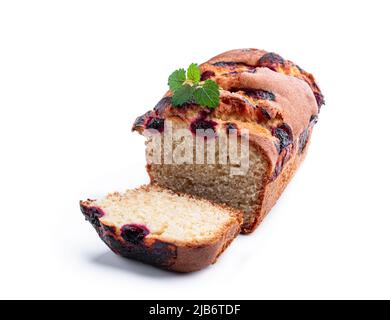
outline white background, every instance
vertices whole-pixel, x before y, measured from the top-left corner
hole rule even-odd
[[[166,298],[263,299],[286,298],[390,298],[390,286],[389,133],[389,15],[388,1],[191,1],[15,1],[0,1],[0,178],[1,210],[0,298]],[[107,192],[135,187],[148,182],[144,169],[143,138],[129,130],[136,116],[152,108],[166,90],[167,77],[174,69],[205,60],[228,49],[254,47],[277,52],[315,74],[326,97],[327,104],[323,107],[307,159],[271,213],[254,234],[238,238],[216,265],[197,273],[186,275],[173,274],[117,257],[108,250],[79,212],[78,200],[102,196]]]

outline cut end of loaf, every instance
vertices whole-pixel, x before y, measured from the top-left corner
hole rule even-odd
[[[238,168],[237,164],[232,162],[232,158],[228,155],[225,165],[221,163],[219,158],[222,154],[220,140],[225,127],[224,122],[216,120],[217,127],[216,132],[216,137],[211,140],[214,144],[211,151],[215,160],[214,163],[208,163],[200,164],[196,162],[199,152],[203,154],[203,158],[207,160],[209,152],[209,145],[206,143],[203,151],[194,141],[189,148],[192,154],[192,162],[174,163],[166,163],[164,157],[161,157],[161,163],[156,163],[148,160],[153,158],[153,151],[156,150],[154,139],[147,139],[147,154],[148,164],[147,168],[151,178],[152,184],[161,186],[179,193],[184,193],[208,200],[219,205],[225,205],[243,213],[243,222],[242,229],[245,234],[247,230],[252,230],[253,226],[256,222],[256,216],[254,213],[260,210],[262,195],[265,183],[264,180],[269,178],[270,163],[258,149],[254,143],[250,143],[247,156],[248,160],[248,165],[243,174],[232,175],[232,168]],[[186,124],[181,123],[177,121],[172,121],[172,129],[174,133],[184,128]],[[174,141],[172,143],[172,150],[178,150],[179,146],[183,146],[183,141]],[[165,140],[162,136],[161,149],[161,154],[165,154]],[[238,137],[238,146],[242,138]],[[242,154],[238,154],[238,158],[241,158]],[[241,129],[245,124],[240,124]],[[239,147],[237,151],[241,151]]]

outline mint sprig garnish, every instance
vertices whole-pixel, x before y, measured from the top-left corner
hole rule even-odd
[[[197,64],[193,63],[188,67],[187,74],[187,79],[191,81],[195,84],[197,84],[200,82],[201,78],[201,73],[199,68]]]
[[[175,91],[181,87],[186,80],[186,71],[183,69],[179,69],[175,71],[169,76],[168,83],[170,90]]]
[[[184,69],[178,69],[171,74],[168,79],[168,85],[173,94],[172,99],[173,106],[181,106],[187,103],[195,103],[212,109],[217,107],[220,102],[220,96],[219,87],[217,83],[209,79],[203,82],[201,80],[201,72],[199,66],[193,63],[188,68],[186,72]]]
[[[185,84],[176,89],[172,98],[172,102],[174,106],[180,106],[184,104],[193,100],[195,88],[194,87],[189,85],[190,84]]]
[[[206,80],[202,86],[200,86],[195,90],[194,95],[195,100],[198,104],[206,106],[210,108],[214,108],[218,106],[219,104],[219,88],[215,81],[210,80]]]

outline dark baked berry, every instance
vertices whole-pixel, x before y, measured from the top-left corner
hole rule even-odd
[[[264,120],[267,121],[271,119],[271,116],[266,108],[262,107],[261,108],[261,112]]]
[[[159,118],[155,117],[151,117],[147,122],[146,127],[146,129],[152,129],[160,131],[158,132],[163,132],[164,130],[164,123],[165,123],[164,119]]]
[[[256,68],[255,67],[248,65],[242,62],[225,61],[222,61],[211,64],[217,67],[222,67],[226,69],[233,70],[236,68],[240,67],[244,68],[246,72],[247,72]]]
[[[236,62],[230,61],[218,61],[220,62],[213,63],[213,65],[219,67],[234,66],[241,64]]]
[[[309,128],[307,128],[300,134],[299,141],[299,153],[302,153],[304,150],[308,142],[309,132]]]
[[[318,120],[318,115],[312,115],[310,119],[310,125],[313,126],[316,124],[317,124]]]
[[[228,135],[232,133],[236,133],[238,130],[238,128],[236,124],[234,123],[227,123],[225,124],[226,130],[226,132]]]
[[[258,64],[261,67],[267,67],[279,64],[284,64],[285,60],[279,55],[271,52],[264,55],[259,59]]]
[[[299,153],[302,153],[306,147],[309,139],[310,132],[310,128],[314,126],[318,121],[318,115],[312,115],[310,119],[309,126],[300,134],[299,141],[298,149]]]
[[[211,109],[206,108],[205,110],[205,108],[199,112],[198,115],[198,119],[205,119],[212,113]]]
[[[242,95],[237,95],[235,96],[225,96],[221,97],[221,102],[230,106],[232,109],[237,108],[246,108],[247,105],[251,106],[254,110],[255,109],[258,107],[255,105]],[[231,92],[235,92],[233,89]],[[236,90],[239,91],[240,89]]]
[[[293,135],[290,126],[285,123],[277,127],[272,130],[273,137],[274,136],[279,139],[279,153],[280,153],[286,148],[293,143]]]
[[[271,92],[264,90],[258,89],[260,90],[244,90],[246,95],[247,95],[253,98],[258,99],[273,101],[275,101],[275,94]]]
[[[252,68],[244,72],[252,73],[253,73],[253,74],[257,72],[257,69],[256,68]]]
[[[128,242],[133,244],[137,244],[141,243],[144,239],[150,232],[145,226],[136,224],[130,224],[128,225],[124,225],[121,229],[121,235],[124,240]]]
[[[240,74],[244,73],[242,72],[252,73],[256,73],[257,70],[254,68],[248,67],[248,69],[244,71],[233,71],[225,73],[224,73],[221,75],[227,77],[231,76],[234,76]]]
[[[325,104],[325,100],[323,94],[319,92],[314,92],[314,93],[317,103],[319,111],[324,104]]]
[[[208,71],[204,71],[201,75],[201,81],[204,81],[211,78],[215,76],[215,73],[212,71],[206,70]]]
[[[284,148],[280,154],[276,163],[274,172],[271,178],[271,181],[275,180],[280,174],[282,171],[286,163],[290,160],[291,156],[291,152],[289,148]]]
[[[197,135],[197,130],[204,130],[204,131],[212,129],[211,130],[215,133],[215,129],[217,124],[215,121],[205,119],[205,118],[202,117],[195,120],[191,123],[190,128],[193,134]],[[198,134],[201,134],[203,132],[198,132]]]
[[[161,99],[154,108],[154,111],[159,115],[161,115],[170,104],[171,106],[172,101],[172,97],[165,97]]]
[[[238,75],[240,72],[236,71],[232,71],[230,72],[224,73],[221,75],[226,77]]]

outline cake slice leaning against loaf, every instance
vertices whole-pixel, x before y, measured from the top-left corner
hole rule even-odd
[[[186,195],[173,193],[172,191],[154,185],[150,185],[120,193],[113,193],[100,200],[88,200],[80,202],[81,210],[85,217],[93,226],[102,240],[118,255],[154,265],[161,268],[179,272],[190,272],[199,270],[215,262],[219,256],[239,233],[242,221],[242,216],[240,212],[217,205],[205,200]]]

